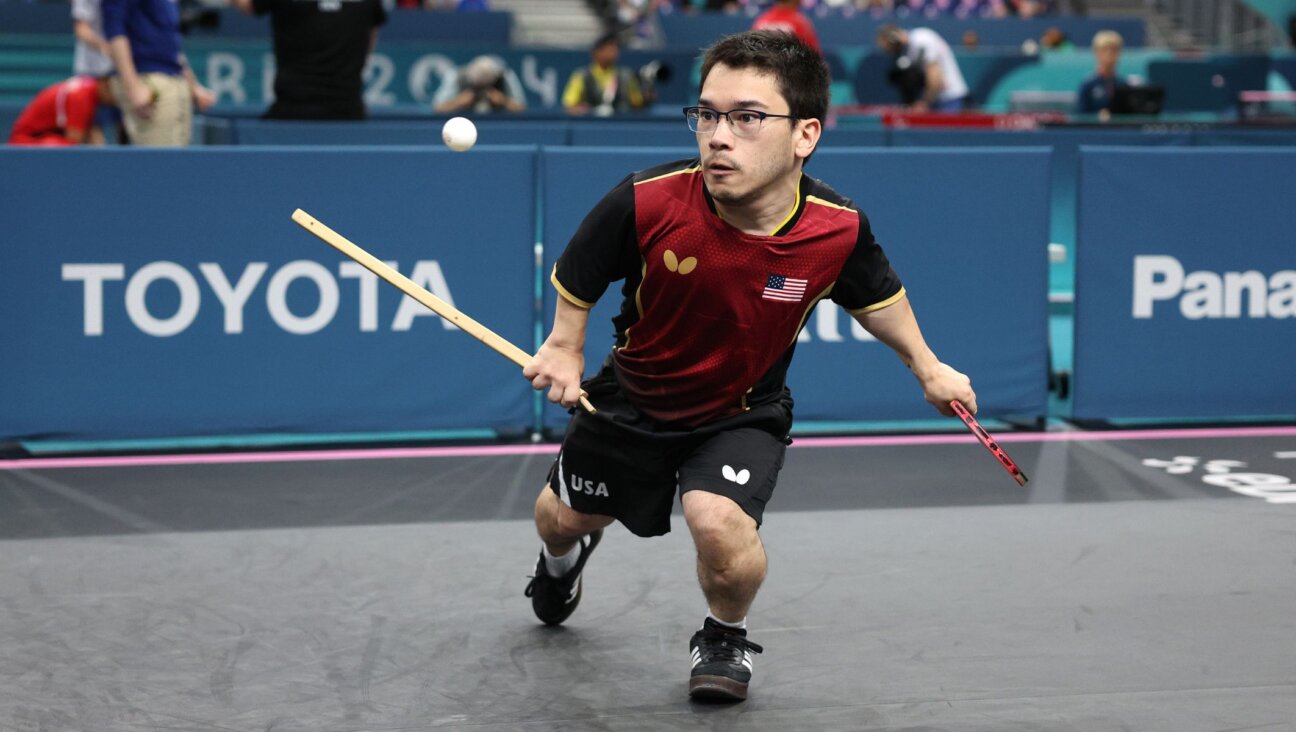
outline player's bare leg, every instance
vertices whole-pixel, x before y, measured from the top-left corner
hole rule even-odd
[[[762,652],[762,648],[746,639],[745,621],[747,613],[766,574],[767,560],[755,521],[729,498],[697,490],[684,493],[682,497],[684,513],[695,543],[699,581],[711,615],[690,642],[693,666],[688,690],[691,696],[734,700],[745,700],[752,667],[752,654]]]
[[[595,531],[606,527],[615,521],[612,517],[578,512],[562,503],[554,491],[547,486],[541,492],[536,501],[534,513],[538,533],[548,549],[555,555],[567,554],[576,544],[579,539]]]
[[[533,609],[539,619],[550,625],[560,624],[573,612],[580,600],[583,585],[581,577],[586,560],[601,539],[603,529],[614,521],[612,517],[580,513],[563,504],[547,485],[541,492],[535,504],[535,519],[537,530],[544,544],[532,582],[528,584],[525,594],[532,598]]]
[[[700,584],[710,610],[718,620],[739,624],[745,617],[766,574],[766,556],[754,521],[730,498],[695,490],[684,493],[682,500],[684,513],[697,550],[697,569]]]

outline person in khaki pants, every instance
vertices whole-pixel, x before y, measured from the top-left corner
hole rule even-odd
[[[102,0],[104,36],[108,41],[117,73],[112,82],[113,94],[119,101],[128,135],[133,144],[145,146],[184,146],[190,142],[193,106],[202,111],[214,104],[214,95],[199,83],[189,68],[182,52],[177,0]]]

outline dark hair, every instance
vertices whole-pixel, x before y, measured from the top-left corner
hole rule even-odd
[[[798,119],[817,119],[822,121],[826,118],[830,96],[830,72],[822,56],[793,35],[782,31],[756,30],[726,36],[706,50],[701,68],[701,78],[703,85],[712,68],[719,64],[735,69],[752,69],[774,76],[781,94],[789,104],[790,115]]]
[[[620,47],[620,41],[619,34],[615,32],[605,32],[597,37],[590,50],[596,50],[610,44],[614,44]]]
[[[904,44],[902,38],[902,29],[898,26],[892,23],[888,23],[879,28],[877,34],[877,40],[888,53],[897,54],[904,50]]]

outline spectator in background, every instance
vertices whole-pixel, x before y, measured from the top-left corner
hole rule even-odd
[[[1073,49],[1074,45],[1063,31],[1058,26],[1052,26],[1047,29],[1041,37],[1040,42],[1040,47],[1046,51],[1068,51]]]
[[[889,23],[879,29],[877,40],[878,46],[895,59],[894,68],[909,78],[920,74],[922,93],[911,101],[905,98],[902,86],[902,101],[915,111],[958,112],[964,109],[968,88],[951,48],[939,34],[928,28],[903,29]],[[891,83],[896,84],[896,75],[893,70]]]
[[[449,10],[465,12],[484,12],[490,10],[488,0],[396,0],[395,6],[404,9],[410,9]]]
[[[1077,112],[1081,114],[1096,114],[1104,121],[1110,117],[1117,89],[1123,85],[1116,77],[1116,70],[1123,45],[1123,38],[1116,31],[1104,30],[1095,34],[1092,44],[1096,65],[1094,73],[1081,84],[1077,96]]]
[[[881,18],[893,16],[895,9],[895,4],[894,0],[856,0],[856,9],[869,15],[875,18]]]
[[[812,21],[800,11],[800,0],[775,0],[774,4],[767,10],[756,18],[752,26],[752,30],[776,30],[786,32],[796,36],[807,46],[822,54],[822,50]]]
[[[959,18],[981,17],[993,14],[992,10],[989,6],[987,0],[950,0],[946,12],[946,13]]]
[[[433,103],[435,112],[442,114],[461,112],[486,113],[499,111],[518,112],[525,109],[524,95],[520,81],[498,56],[482,55],[475,58],[462,68],[453,80],[442,87]]]
[[[274,85],[275,99],[264,117],[268,119],[323,120],[361,120],[367,116],[363,96],[363,69],[377,42],[378,28],[386,21],[387,15],[382,0],[347,0],[343,2],[304,2],[297,0],[233,0],[233,4],[247,14],[271,15],[276,72]]]
[[[106,78],[113,73],[110,47],[103,35],[103,26],[100,0],[71,0],[71,13],[76,41],[72,71],[74,75]],[[97,107],[95,126],[105,132],[111,128],[116,129],[115,136],[119,142],[125,142],[120,111],[112,104],[102,104]]]
[[[563,106],[571,114],[605,116],[646,107],[648,101],[639,83],[637,76],[632,70],[617,66],[620,46],[616,34],[608,33],[600,37],[591,49],[592,64],[573,72],[563,93]]]
[[[743,5],[739,0],[704,0],[702,7],[702,12],[720,12],[728,14],[733,14],[737,13],[742,9]]]
[[[993,17],[1010,17],[1031,18],[1047,14],[1050,10],[1049,3],[1045,0],[990,0]]]
[[[609,30],[618,31],[624,43],[633,48],[659,48],[665,43],[655,19],[657,14],[665,8],[671,8],[669,0],[619,0],[609,4],[604,12],[604,21]]]
[[[9,137],[9,143],[14,145],[67,146],[83,144],[103,144],[103,136],[95,125],[96,111],[100,105],[110,105],[114,102],[108,77],[76,76],[45,88],[26,106],[16,121]]]
[[[103,35],[103,26],[100,0],[71,0],[71,13],[76,44],[74,53],[73,74],[95,77],[105,77],[111,74],[113,70],[110,47]]]
[[[676,12],[691,13],[697,9],[691,1],[687,0],[650,0],[651,9],[654,13],[663,14],[671,14]]]
[[[182,52],[179,15],[175,0],[101,0],[104,33],[117,74],[111,80],[111,92],[121,108],[125,127],[132,144],[147,146],[183,146],[189,143],[192,133],[192,114],[194,106],[203,112],[214,103],[214,95],[196,80]]]

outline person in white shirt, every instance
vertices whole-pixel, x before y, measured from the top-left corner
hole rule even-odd
[[[956,112],[963,110],[968,93],[968,88],[951,48],[939,34],[928,28],[903,29],[893,25],[886,25],[879,29],[877,40],[879,47],[896,58],[898,66],[920,69],[923,86],[922,93],[908,106],[917,111]]]
[[[114,65],[111,58],[109,45],[103,34],[103,25],[100,0],[71,0],[71,14],[76,42],[73,60],[73,76],[87,76],[101,79],[113,75]],[[96,112],[95,125],[90,133],[96,143],[104,143],[106,134],[112,134],[117,143],[126,143],[120,112],[113,103],[99,105]]]
[[[73,64],[73,74],[99,78],[111,75],[113,68],[108,43],[103,36],[102,18],[100,8],[100,0],[71,0],[71,14],[76,42]]]

